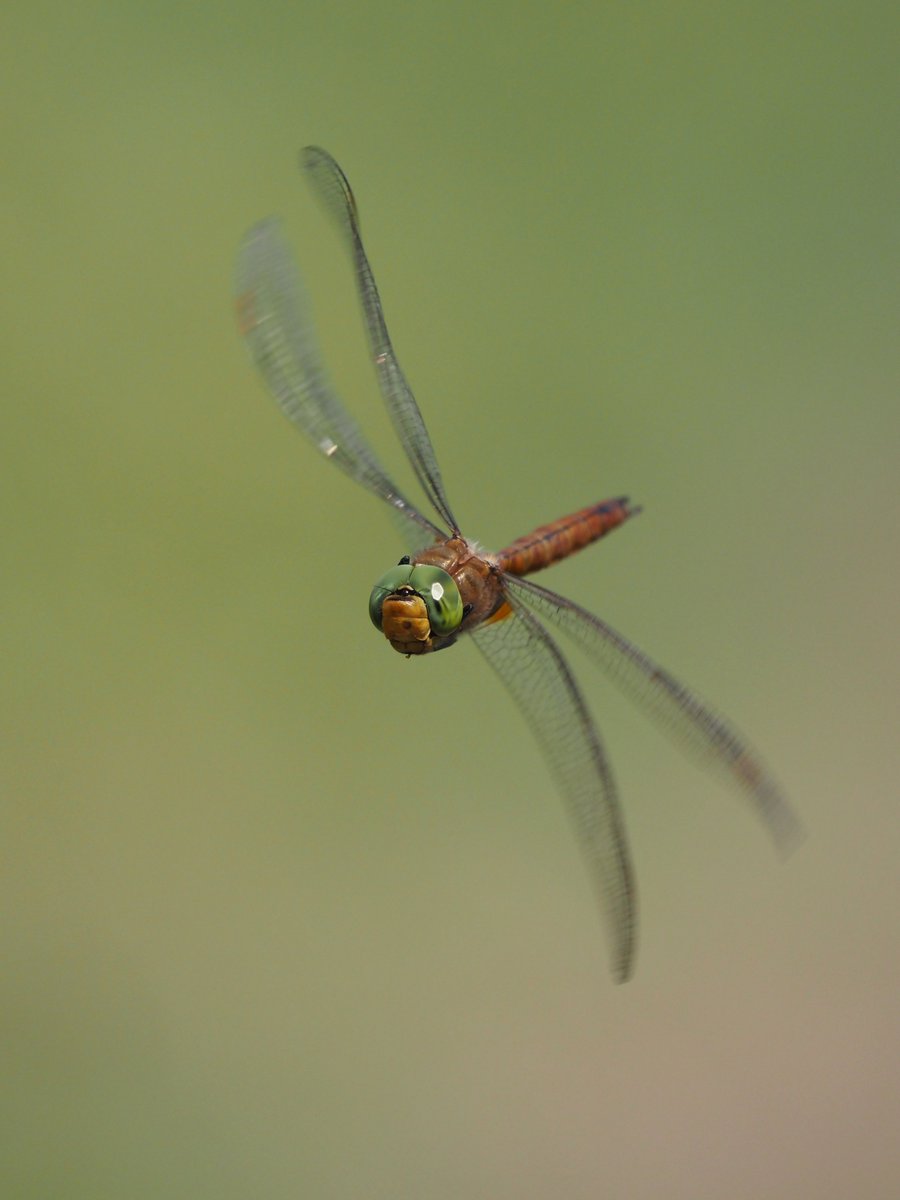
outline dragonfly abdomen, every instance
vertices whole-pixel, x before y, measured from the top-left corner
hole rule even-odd
[[[518,576],[524,576],[544,568],[573,554],[602,537],[632,516],[640,512],[640,508],[629,504],[627,497],[620,497],[589,506],[536,529],[532,532],[518,539],[496,555],[496,564],[505,572]]]

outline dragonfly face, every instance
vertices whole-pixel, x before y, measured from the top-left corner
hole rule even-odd
[[[459,588],[451,575],[440,567],[411,564],[407,561],[387,572],[373,588],[369,601],[369,616],[376,628],[383,633],[395,650],[407,655],[425,653],[439,648],[458,632],[463,619],[463,604]]]
[[[283,411],[321,454],[389,506],[402,531],[410,554],[376,583],[369,600],[369,617],[399,653],[421,655],[443,648],[468,633],[524,714],[544,752],[567,803],[608,922],[615,978],[625,980],[633,968],[636,925],[634,878],[613,776],[597,729],[572,670],[546,625],[560,627],[620,688],[702,765],[714,767],[747,799],[783,849],[798,839],[799,824],[763,760],[736,729],[647,655],[597,617],[571,601],[523,578],[595,542],[639,512],[624,496],[592,504],[520,538],[496,554],[485,554],[462,536],[447,497],[438,463],[421,413],[398,362],[388,334],[376,284],[362,242],[356,204],[343,171],[325,150],[310,146],[301,153],[301,165],[339,229],[352,260],[372,358],[382,396],[402,446],[437,519],[428,518],[394,485],[329,381],[316,341],[306,295],[276,221],[261,222],[246,234],[237,261],[237,318],[255,363]]]

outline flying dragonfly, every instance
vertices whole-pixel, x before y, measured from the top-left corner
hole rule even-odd
[[[404,536],[408,552],[371,588],[369,619],[399,654],[415,657],[442,650],[463,639],[471,640],[503,682],[530,725],[568,806],[610,929],[613,977],[624,982],[633,970],[636,930],[636,887],[615,783],[598,730],[571,668],[547,625],[560,629],[693,758],[717,770],[748,799],[781,850],[789,849],[799,836],[799,823],[764,761],[736,728],[632,643],[581,606],[525,578],[599,540],[641,510],[623,496],[600,501],[536,529],[492,554],[463,535],[449,502],[430,436],[391,343],[376,283],[362,242],[357,204],[344,172],[324,149],[309,146],[301,152],[301,168],[339,230],[351,259],[379,387],[396,433],[436,518],[427,516],[405,496],[383,468],[330,381],[316,341],[308,298],[277,219],[264,220],[247,231],[240,248],[236,276],[238,322],[254,362],[283,412],[326,458],[389,506]]]

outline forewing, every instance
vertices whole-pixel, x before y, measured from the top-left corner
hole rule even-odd
[[[240,328],[255,363],[281,409],[322,454],[368,490],[387,502],[402,519],[408,539],[417,544],[443,535],[441,531],[414,508],[387,475],[330,382],[316,340],[309,299],[278,220],[269,218],[250,229],[240,244],[236,270],[236,302]]]
[[[337,162],[325,151],[317,147],[306,147],[301,153],[301,164],[321,200],[338,225],[352,258],[371,351],[381,392],[397,433],[422,487],[435,510],[455,533],[459,528],[448,502],[434,450],[417,403],[398,362],[388,333],[376,284],[361,238],[356,203],[348,182]]]
[[[515,699],[537,739],[564,795],[608,922],[612,943],[613,972],[620,983],[629,977],[633,964],[636,918],[635,884],[614,781],[596,728],[572,673],[557,645],[537,619],[528,611],[516,609],[506,618],[485,624],[473,631],[473,640]]]
[[[642,711],[658,724],[686,754],[701,765],[716,768],[728,781],[737,786],[759,815],[782,853],[790,850],[802,838],[801,824],[763,759],[736,728],[627,639],[591,613],[567,599],[527,580],[505,576],[504,581],[509,593],[541,617],[559,626]]]

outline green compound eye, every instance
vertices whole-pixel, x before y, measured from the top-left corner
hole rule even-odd
[[[380,631],[382,630],[382,609],[385,598],[401,588],[410,586],[410,578],[413,568],[408,565],[401,565],[393,568],[384,575],[372,589],[369,600],[369,617],[375,627]]]
[[[377,629],[382,629],[382,607],[386,597],[407,587],[418,594],[425,604],[433,636],[445,636],[454,632],[461,624],[463,617],[463,604],[458,587],[450,575],[439,567],[424,565],[415,566],[401,565],[390,570],[381,578],[372,590],[369,600],[369,617]]]
[[[440,568],[432,566],[415,566],[410,583],[425,602],[433,635],[443,636],[453,633],[461,624],[463,617],[463,605],[458,586],[449,574]]]

